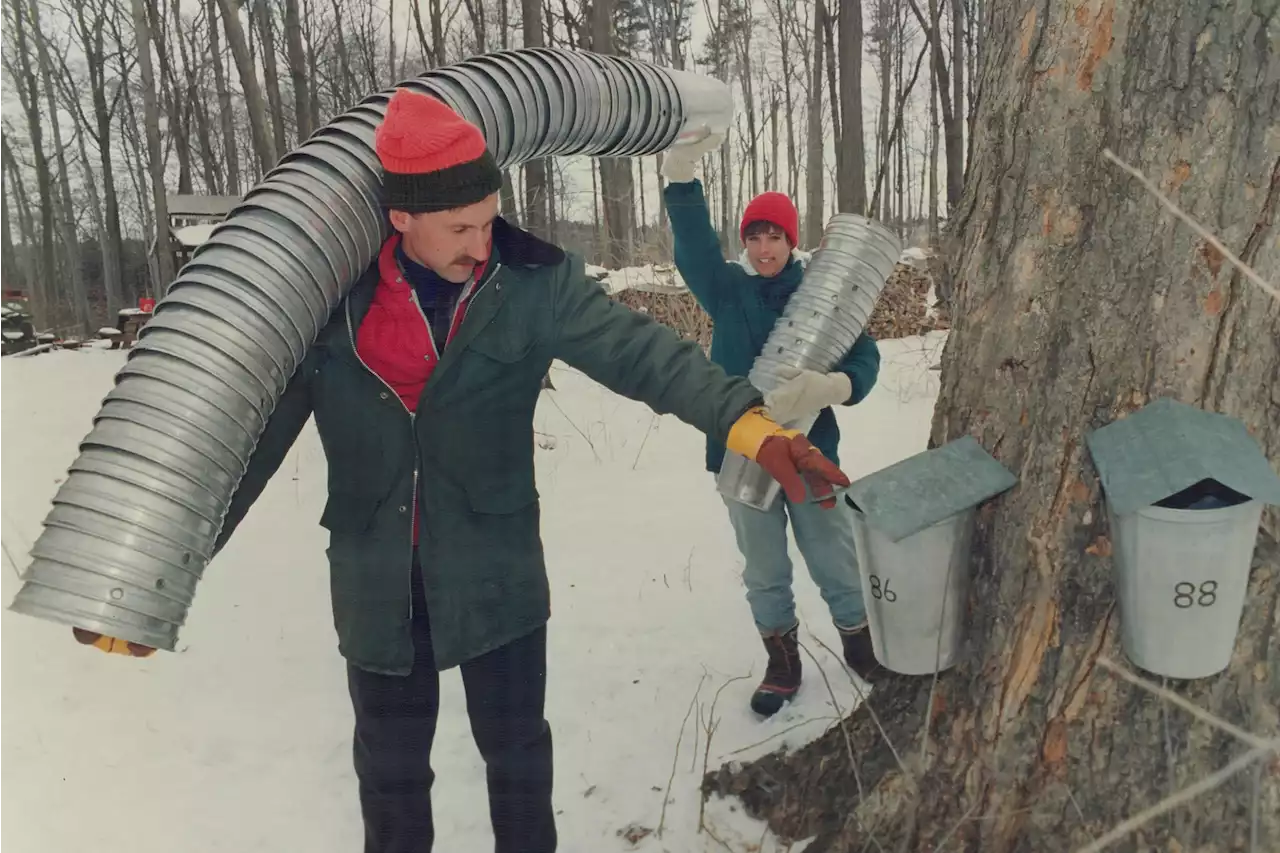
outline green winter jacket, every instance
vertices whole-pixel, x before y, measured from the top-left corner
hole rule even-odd
[[[673,235],[675,264],[690,291],[715,324],[710,359],[733,376],[746,376],[789,300],[802,280],[806,258],[797,252],[778,275],[762,279],[744,258],[726,262],[713,226],[700,181],[667,184],[664,195]],[[857,404],[872,390],[878,377],[880,358],[878,347],[870,335],[864,332],[835,370],[848,374],[853,390],[845,405]],[[833,410],[824,408],[808,434],[811,442],[830,460],[839,465],[837,449],[840,436]],[[725,453],[724,442],[717,436],[707,435],[706,470],[718,473]]]
[[[675,416],[723,442],[735,420],[762,399],[755,387],[709,363],[695,343],[683,341],[671,330],[617,302],[584,276],[583,261],[498,220],[492,231],[497,258],[474,295],[460,327],[424,389],[413,418],[383,382],[358,359],[353,342],[377,286],[376,263],[344,299],[307,354],[272,415],[231,504],[217,546],[221,548],[277,469],[312,413],[328,463],[328,501],[319,522],[330,533],[331,596],[340,652],[354,666],[380,673],[408,674],[415,659],[410,632],[413,504],[416,482],[420,531],[417,545],[438,668],[450,668],[534,631],[549,619],[549,591],[539,527],[539,496],[535,485],[533,417],[543,378],[553,359],[560,359],[618,393]]]

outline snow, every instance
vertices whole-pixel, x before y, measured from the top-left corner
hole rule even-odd
[[[613,294],[630,289],[671,293],[680,293],[686,291],[686,286],[678,271],[671,265],[662,264],[658,265],[650,264],[641,266],[629,267],[617,270],[606,270],[603,282],[609,293]]]
[[[331,623],[323,533],[316,523],[325,499],[325,462],[311,424],[226,549],[209,568],[176,652],[137,661],[78,647],[67,629],[4,610],[2,617],[5,850],[200,853],[296,850],[343,853],[360,849],[361,829],[351,757],[351,712]],[[619,834],[657,829],[683,720],[697,690],[703,717],[721,686],[709,768],[809,742],[833,723],[834,710],[820,675],[806,656],[806,681],[795,704],[773,721],[760,722],[746,705],[765,658],[742,593],[739,557],[711,476],[702,470],[703,440],[692,428],[605,390],[576,371],[558,365],[537,412],[539,482],[554,612],[550,627],[548,714],[555,735],[558,823],[563,850],[695,853],[725,849],[696,831],[705,736],[692,715],[683,732],[661,839],[649,832],[634,847]],[[11,600],[48,504],[126,353],[96,348],[2,362],[4,602]],[[861,476],[926,448],[944,332],[884,343],[881,381],[863,405],[840,410],[846,471]],[[482,764],[469,732],[457,670],[444,674],[441,718],[433,755],[438,850],[492,850]],[[839,648],[827,612],[796,554],[802,639],[819,658],[845,712],[857,702],[852,681],[812,637]],[[732,850],[777,850],[735,801],[711,801],[707,821]]]
[[[172,237],[182,245],[188,248],[196,247],[207,241],[219,223],[202,223],[178,228],[172,231]]]

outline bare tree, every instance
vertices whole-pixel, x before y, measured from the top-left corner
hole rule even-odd
[[[270,0],[253,0],[250,10],[250,20],[256,22],[259,44],[262,56],[263,79],[264,89],[270,111],[271,125],[276,156],[281,157],[288,149],[285,126],[283,101],[280,85],[275,36],[274,16]],[[270,165],[274,167],[274,160]]]
[[[525,226],[534,233],[544,237],[548,236],[548,223],[552,202],[549,192],[546,159],[528,161],[523,168],[525,198],[524,209]],[[522,34],[524,47],[544,47],[541,16],[542,8],[539,0],[521,0]]]
[[[822,0],[814,0],[812,27],[813,51],[809,59],[810,78],[808,95],[807,142],[806,172],[807,176],[804,230],[804,241],[807,246],[814,247],[818,245],[825,227],[824,211],[823,160],[823,68],[825,48],[824,37],[824,23],[825,13]]]
[[[606,263],[614,267],[625,262],[629,256],[629,247],[635,231],[633,200],[634,185],[630,162],[615,158],[599,158],[600,186],[604,215],[605,243],[603,254]],[[613,0],[593,0],[591,7],[591,34],[593,50],[603,54],[615,54],[613,26]]]
[[[39,89],[32,63],[32,53],[28,40],[29,23],[25,0],[8,0],[9,28],[13,35],[15,42],[9,76],[15,83],[27,121],[39,198],[40,225],[38,234],[39,244],[38,266],[31,293],[31,304],[34,316],[40,321],[46,321],[53,307],[48,287],[56,278],[56,265],[54,247],[55,227],[52,176],[44,146],[44,134],[41,117]]]
[[[839,0],[838,26],[840,58],[839,65],[840,115],[842,123],[837,159],[837,210],[862,214],[867,208],[865,154],[862,112],[862,74],[863,26],[861,0]]]
[[[238,15],[236,0],[217,0],[219,11],[223,20],[224,30],[235,61],[246,103],[254,149],[260,173],[266,173],[276,164],[278,149],[269,130],[269,121],[266,102],[257,78],[254,63]]]
[[[308,76],[308,65],[303,46],[298,0],[284,0],[284,28],[289,72],[294,94],[298,143],[305,141],[313,132],[315,119],[311,113],[311,99]]]
[[[138,51],[138,63],[141,79],[145,129],[150,169],[155,228],[155,258],[158,281],[154,282],[154,293],[161,296],[174,278],[174,259],[171,251],[165,181],[165,168],[160,135],[160,113],[151,58],[151,30],[144,0],[131,0]]]
[[[227,82],[218,27],[218,15],[221,11],[216,0],[205,0],[208,33],[210,45],[210,57],[218,103],[218,110],[224,162],[224,176],[226,180],[226,191],[233,195],[240,195],[239,159],[235,133],[234,117],[230,90]]]
[[[67,274],[70,284],[69,300],[82,334],[91,331],[91,321],[88,300],[81,264],[74,204],[72,200],[68,163],[62,137],[58,103],[55,94],[52,64],[47,42],[48,37],[41,25],[38,0],[30,0],[29,7],[33,38],[36,47],[42,87],[47,108],[49,112],[55,161],[58,168],[58,209],[55,215],[59,234],[67,262]]]

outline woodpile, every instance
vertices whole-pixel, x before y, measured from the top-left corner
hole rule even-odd
[[[927,271],[900,262],[893,271],[868,325],[868,331],[878,340],[907,337],[950,327],[941,311],[929,311],[928,299],[931,283]],[[684,338],[697,341],[707,350],[710,346],[713,324],[690,293],[680,285],[657,287],[633,287],[614,292],[613,298],[633,309],[645,313],[675,330]]]
[[[949,328],[949,324],[940,310],[930,311],[929,294],[932,283],[927,271],[907,264],[899,263],[892,272],[868,324],[868,331],[877,341],[921,335],[934,330]]]

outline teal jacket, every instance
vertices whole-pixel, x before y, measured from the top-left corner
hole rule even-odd
[[[697,180],[686,183],[673,183],[666,186],[664,194],[673,235],[675,264],[691,293],[712,319],[714,327],[710,359],[732,376],[746,376],[803,276],[805,259],[794,256],[779,274],[771,278],[761,278],[746,261],[726,261],[713,227],[701,183]],[[835,370],[849,375],[853,391],[845,406],[861,402],[876,384],[881,357],[875,340],[864,332]],[[837,449],[840,434],[833,410],[824,408],[809,433],[809,439],[825,456],[839,465]],[[714,473],[719,471],[725,451],[723,443],[708,436],[705,466]]]

